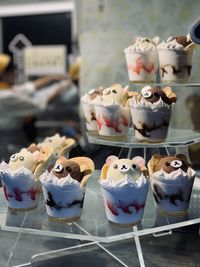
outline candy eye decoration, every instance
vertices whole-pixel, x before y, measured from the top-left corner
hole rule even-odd
[[[136,164],[132,164],[132,169],[136,169],[137,167],[137,165]]]
[[[152,96],[152,92],[150,91],[144,91],[143,93],[142,91],[142,96],[146,99],[150,98]]]
[[[182,165],[182,161],[180,160],[175,160],[171,162],[170,165],[174,168],[180,168]]]
[[[19,158],[20,161],[23,161],[24,159],[23,155],[22,157],[21,155]]]
[[[110,94],[110,89],[105,89],[103,92],[104,95],[106,95]]]
[[[112,93],[117,94],[117,92],[115,88],[114,90],[113,88]]]
[[[95,89],[91,89],[88,93],[90,94],[88,95],[91,95],[95,93]]]
[[[62,173],[64,169],[64,167],[60,164],[56,164],[54,167],[54,171],[57,173]]]
[[[114,169],[117,169],[118,167],[117,163],[116,165],[115,163],[113,166]]]
[[[17,154],[13,154],[12,156],[11,154],[10,160],[14,162],[17,161],[18,157],[18,155]]]

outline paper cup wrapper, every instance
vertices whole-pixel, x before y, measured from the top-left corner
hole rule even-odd
[[[190,77],[192,66],[193,52],[186,53],[186,52],[178,53],[178,51],[171,50],[167,50],[163,49],[158,51],[159,55],[160,67],[159,71],[160,73],[160,79],[162,83],[162,81],[173,82],[187,82],[189,77]]]
[[[47,215],[51,218],[65,220],[70,222],[78,219],[81,215],[84,199],[85,193],[85,189],[80,187],[74,188],[74,186],[66,186],[63,188],[59,186],[50,183],[46,183],[46,184],[42,186]]]
[[[158,68],[158,55],[156,51],[149,51],[144,53],[140,52],[125,52],[125,55],[127,66],[129,81],[136,82],[155,82],[157,78]]]
[[[124,107],[119,105],[112,105],[106,106],[96,105],[95,108],[96,115],[99,135],[106,136],[114,137],[127,136],[130,125],[130,118],[131,120],[130,110],[128,107]]]
[[[157,179],[151,178],[151,185],[153,193],[155,205],[157,209],[167,213],[179,213],[186,212],[189,207],[190,199],[191,194],[194,180],[194,176],[190,178],[184,176],[182,177],[179,176],[178,180],[173,183],[159,181],[159,177],[155,177]]]
[[[4,194],[8,207],[8,208],[16,210],[27,210],[32,209],[38,206],[39,199],[41,186],[39,181],[35,181],[33,177],[33,175],[30,171],[26,169],[22,169],[16,172],[1,169],[0,173],[1,175],[2,182]]]
[[[159,107],[155,109],[152,109],[147,107],[143,107],[139,106],[141,107],[131,107],[131,114],[132,118],[133,126],[135,130],[135,136],[138,141],[155,142],[161,142],[165,140],[167,136],[170,122],[171,114],[171,108],[165,107]]]
[[[104,205],[107,218],[110,222],[123,225],[134,225],[140,222],[143,216],[144,209],[147,195],[148,191],[148,182],[139,187],[131,186],[112,187],[106,186],[101,184],[101,188],[102,196],[104,201]]]

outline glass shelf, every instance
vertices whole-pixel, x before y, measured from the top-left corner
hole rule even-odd
[[[158,233],[162,231],[189,225],[200,223],[200,187],[198,182],[198,187],[194,186],[189,207],[188,213],[181,216],[168,216],[157,212],[154,206],[152,193],[150,189],[149,191],[143,219],[141,223],[134,227],[128,226],[124,228],[108,222],[105,213],[100,188],[98,181],[100,172],[99,171],[95,171],[87,186],[86,194],[81,219],[72,223],[67,223],[52,221],[47,217],[44,204],[42,197],[38,208],[31,211],[23,212],[15,212],[7,209],[2,188],[0,192],[0,225],[2,230],[24,233],[43,235],[55,237],[60,237],[72,239],[109,243],[134,237],[154,233]],[[200,179],[195,178],[199,183]]]
[[[200,87],[200,83],[199,82],[193,83],[191,82],[187,83],[183,83],[167,82],[162,82],[164,83],[158,82],[151,82],[147,83],[141,82],[142,83],[138,82],[131,82],[129,81],[128,83],[131,89],[132,88],[143,87],[149,85],[153,87],[164,87],[168,86],[173,87]]]
[[[159,143],[154,143],[138,142],[135,138],[133,129],[130,129],[128,134],[126,138],[124,138],[121,140],[116,140],[106,139],[106,137],[98,135],[98,133],[95,133],[97,134],[87,132],[87,135],[89,143],[111,146],[120,147],[135,148],[152,147],[163,147],[178,146],[182,146],[187,145],[198,142],[200,141],[200,133],[191,130],[181,129],[174,129],[170,128],[168,132],[168,134],[167,138],[165,142]]]

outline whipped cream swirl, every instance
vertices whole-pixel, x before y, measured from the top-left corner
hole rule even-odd
[[[158,50],[161,49],[177,50],[181,50],[182,51],[184,50],[184,46],[181,44],[177,42],[176,37],[169,37],[166,41],[162,41],[161,43],[157,45]]]
[[[76,180],[71,177],[69,173],[66,177],[60,179],[54,175],[52,171],[50,173],[47,171],[41,175],[39,179],[44,187],[47,184],[51,184],[62,188],[67,187],[67,189],[75,189],[80,187],[80,183]]]
[[[131,45],[124,50],[125,53],[130,52],[145,52],[154,51],[156,50],[156,46],[154,42],[153,43],[150,39],[146,38],[142,38],[140,37],[136,39],[135,43]]]
[[[162,169],[154,173],[153,174],[151,178],[155,183],[156,179],[157,181],[169,184],[176,185],[183,185],[184,182],[186,182],[194,177],[196,173],[192,168],[188,167],[188,168],[187,172],[186,172],[179,168],[179,169],[170,173],[167,173]]]
[[[121,187],[125,186],[136,187],[138,188],[147,183],[147,181],[144,175],[142,174],[136,181],[131,178],[130,176],[126,175],[125,175],[123,179],[119,180],[116,180],[116,179],[112,177],[108,177],[107,179],[101,180],[100,179],[100,184],[105,186],[114,187]]]
[[[171,108],[170,105],[169,105],[162,100],[162,98],[161,98],[157,101],[153,103],[150,102],[146,100],[142,97],[139,101],[136,97],[132,97],[129,101],[129,105],[134,108],[139,107],[143,108],[144,107],[149,108],[153,110],[159,108],[169,108],[169,109]]]

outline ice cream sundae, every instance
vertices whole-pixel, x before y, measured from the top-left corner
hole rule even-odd
[[[178,36],[170,37],[165,41],[163,41],[159,44],[157,46],[159,56],[160,66],[160,77],[161,81],[174,82],[187,82],[188,78],[190,77],[192,66],[193,52],[197,45],[193,42],[192,41],[189,36],[186,36],[180,35]]]
[[[46,148],[46,150],[30,152],[27,148],[23,148],[17,153],[11,156],[8,164],[3,161],[0,165],[0,174],[2,181],[3,188],[8,207],[12,209],[19,210],[26,210],[31,209],[37,207],[40,193],[40,184],[38,180],[39,175],[43,173],[49,159],[51,155],[51,149]]]
[[[133,44],[128,47],[124,50],[125,54],[128,72],[129,80],[133,82],[154,82],[157,80],[158,68],[158,56],[156,48],[157,43],[159,42],[159,38],[158,37],[154,37],[153,39],[141,37],[137,37],[135,38],[134,39]]]
[[[45,173],[40,176],[40,179],[42,186],[46,209],[48,216],[51,218],[64,220],[70,222],[76,220],[80,218],[83,205],[84,198],[85,192],[85,187],[89,178],[92,174],[94,170],[94,164],[92,160],[86,157],[79,157],[68,159],[64,157],[59,157],[56,162],[51,172],[46,171]]]
[[[101,173],[100,182],[105,209],[106,215],[109,221],[117,224],[128,225],[132,225],[136,224],[141,221],[143,215],[148,189],[148,182],[146,178],[147,174],[147,170],[144,164],[144,159],[138,156],[132,159],[120,159],[115,156],[111,156],[107,158],[106,162],[103,167]]]
[[[160,210],[167,213],[180,213],[184,212],[188,209],[189,205],[192,188],[195,176],[195,172],[190,166],[185,156],[181,154],[172,156],[168,156],[154,155],[148,163],[148,166],[153,193],[156,207]]]
[[[127,135],[130,125],[130,109],[127,105],[127,100],[129,99],[128,86],[123,87],[119,84],[115,84],[103,90],[102,98],[95,105],[95,110],[99,135],[112,139],[119,138],[123,138]]]
[[[87,130],[91,132],[97,132],[98,128],[97,127],[96,116],[95,112],[94,105],[98,100],[101,96],[103,91],[103,87],[100,87],[96,89],[92,89],[81,98],[81,101],[84,115],[85,119],[86,125]]]
[[[169,86],[162,89],[156,88],[150,86],[146,86],[141,90],[141,94],[137,96],[132,97],[129,101],[134,129],[135,129],[135,136],[138,141],[155,142],[160,142],[164,141],[167,136],[171,115],[171,109],[174,102],[176,102],[176,95]]]

